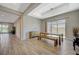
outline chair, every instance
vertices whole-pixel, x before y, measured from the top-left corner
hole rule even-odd
[[[74,39],[73,43],[73,47],[76,52],[77,55],[79,55],[79,38],[75,38],[77,39]]]

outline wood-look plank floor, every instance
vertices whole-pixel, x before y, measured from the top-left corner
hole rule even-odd
[[[54,47],[53,45],[53,41],[47,40],[38,40],[34,39],[22,40],[17,39],[13,38],[14,39],[10,39],[4,43],[5,42],[1,43],[0,44],[0,54],[3,55],[74,55],[75,53],[72,46],[72,42],[70,41],[64,40],[64,43],[63,41],[62,46]]]

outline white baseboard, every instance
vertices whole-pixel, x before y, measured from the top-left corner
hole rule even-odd
[[[75,39],[73,38],[64,38],[71,41],[72,41]]]

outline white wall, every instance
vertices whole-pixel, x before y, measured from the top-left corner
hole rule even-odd
[[[19,39],[21,35],[20,31],[21,33],[21,29],[20,26],[21,28],[20,23],[20,19],[14,23],[14,25],[16,28],[16,35]]]
[[[68,17],[66,20],[66,37],[70,39],[73,39],[73,28],[75,27],[79,27],[79,11],[75,11],[68,14],[69,19]]]
[[[23,20],[23,39],[28,39],[29,37],[29,32],[32,31],[36,31],[40,32],[41,28],[40,25],[41,27],[41,20],[39,19],[34,18],[30,16],[28,16],[25,14],[24,13]]]
[[[22,19],[17,20],[14,24],[15,27],[16,25],[16,34],[18,38],[22,39],[22,40],[30,38],[29,37],[29,32],[32,31],[36,31],[40,32],[41,30],[41,20],[39,19],[37,19],[27,15],[28,14],[24,14]],[[22,27],[21,25],[22,23]]]
[[[52,21],[64,19],[66,20],[66,26],[65,24],[66,28],[65,30],[66,36],[66,38],[71,39],[73,38],[73,28],[75,27],[79,27],[79,10],[77,11],[75,11],[63,14],[52,17],[47,19],[43,20],[43,22],[46,21]],[[44,32],[43,28],[46,26],[42,27],[42,32],[43,30]]]

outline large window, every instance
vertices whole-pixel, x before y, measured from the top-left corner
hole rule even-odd
[[[0,24],[0,33],[7,33],[8,31],[8,25],[6,24]]]
[[[48,33],[59,34],[63,34],[65,38],[65,20],[59,20],[57,21],[47,22],[47,31]]]
[[[58,34],[58,28],[57,30],[58,25],[56,21],[52,22],[51,21],[52,25],[51,29],[52,29],[51,33]]]

